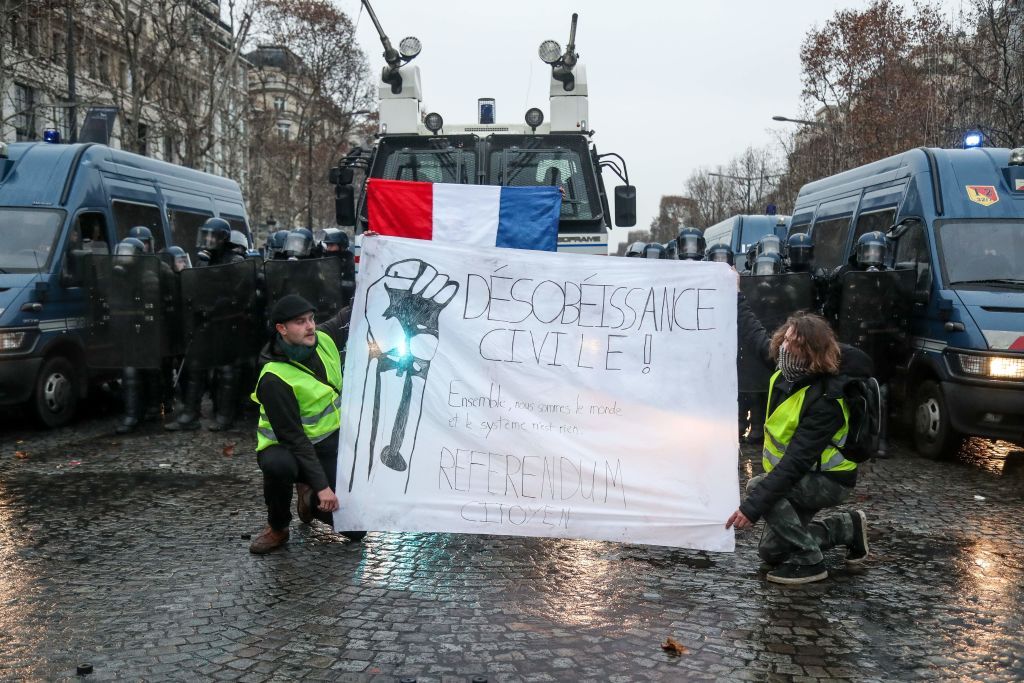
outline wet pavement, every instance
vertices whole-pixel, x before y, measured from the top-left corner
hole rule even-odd
[[[53,433],[29,430],[16,418],[0,419],[0,679],[73,680],[78,663],[93,665],[87,680],[368,680],[469,681],[480,675],[491,681],[855,680],[934,679],[1019,680],[1024,676],[1024,548],[1019,523],[1024,495],[1024,456],[1010,445],[970,441],[956,460],[934,464],[903,448],[891,459],[866,465],[854,502],[869,514],[872,557],[857,571],[844,568],[841,549],[828,556],[831,579],[807,587],[776,587],[758,574],[757,532],[740,533],[735,555],[591,542],[432,534],[371,533],[363,544],[347,544],[323,527],[294,526],[288,548],[263,558],[249,555],[245,535],[259,530],[264,518],[251,430],[168,434],[151,425],[128,438],[113,435],[114,418],[100,414]],[[745,448],[739,472],[742,482],[760,469],[755,448]],[[668,636],[687,648],[679,657],[661,650]]]

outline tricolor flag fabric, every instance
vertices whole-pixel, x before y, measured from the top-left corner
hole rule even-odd
[[[490,185],[466,185],[378,179],[370,179],[367,187],[368,228],[378,234],[458,243],[466,245],[556,251],[558,226],[561,204],[561,194],[555,186],[508,187]]]

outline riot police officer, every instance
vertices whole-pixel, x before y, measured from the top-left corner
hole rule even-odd
[[[732,249],[729,245],[719,243],[713,245],[706,250],[705,255],[705,260],[709,262],[717,262],[726,263],[731,266],[734,265],[734,255]]]
[[[776,254],[781,260],[782,254],[782,240],[777,235],[769,234],[761,237],[756,244],[756,256]]]
[[[777,252],[770,252],[758,255],[755,259],[751,271],[751,275],[775,275],[783,272],[781,255]]]
[[[284,246],[289,234],[288,230],[278,230],[271,234],[268,239],[266,247],[266,260],[276,260],[285,259],[284,252]]]
[[[314,242],[312,232],[305,228],[298,228],[289,232],[285,242],[283,250],[285,257],[291,260],[298,260],[310,258],[312,251]]]
[[[671,260],[679,260],[678,248],[675,240],[670,240],[663,245],[665,247],[667,256],[665,257]]]
[[[243,259],[247,257],[249,246],[248,238],[241,231],[232,229],[230,232],[228,249],[235,254],[240,255]]]
[[[172,266],[174,273],[179,273],[184,270],[192,267],[190,256],[185,250],[177,246],[171,246],[166,249],[166,253],[172,258]]]
[[[676,239],[679,257],[680,260],[693,260],[698,261],[703,259],[706,246],[706,242],[702,232],[698,228],[687,227],[680,230]]]
[[[139,225],[131,228],[128,233],[127,237],[139,240],[144,245],[144,253],[149,254],[154,253],[153,246],[153,238],[151,230],[148,227]]]
[[[625,255],[627,257],[642,257],[646,246],[646,243],[638,241],[630,244],[627,249]]]
[[[198,265],[221,265],[244,260],[244,255],[239,255],[233,252],[230,248],[231,226],[226,220],[216,217],[210,217],[199,228],[196,245],[199,250],[197,257],[199,261]]]
[[[888,251],[888,244],[885,235],[880,231],[874,231],[863,234],[857,241],[854,258],[858,269],[865,271],[876,271],[885,270]]]
[[[126,434],[134,431],[144,419],[153,417],[158,412],[161,398],[159,388],[159,371],[145,370],[135,367],[125,367],[121,368],[121,381],[124,412],[122,419],[115,429],[118,434]],[[157,277],[140,269],[133,268],[133,260],[148,253],[144,242],[137,237],[126,237],[115,246],[113,272],[116,277],[131,278],[142,276],[143,281],[136,283],[126,283],[125,286],[138,286],[150,294],[144,298],[155,302],[159,297],[160,283]],[[148,228],[132,228],[137,235],[144,231],[148,233]],[[129,344],[131,340],[121,340]],[[150,233],[149,238],[151,244],[152,238]]]
[[[355,285],[355,273],[354,256],[350,249],[349,237],[345,231],[338,229],[327,230],[323,240],[323,248],[327,256],[334,256],[341,261],[341,272],[343,305],[350,305]]]
[[[787,263],[789,272],[811,272],[812,269],[814,250],[813,240],[805,233],[795,233],[790,235],[787,241]]]
[[[655,242],[646,244],[643,250],[642,255],[643,258],[654,259],[668,259],[667,251],[663,245]]]

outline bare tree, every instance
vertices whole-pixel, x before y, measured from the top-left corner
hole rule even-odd
[[[653,218],[650,228],[650,239],[660,242],[666,242],[676,238],[680,229],[694,224],[694,203],[690,198],[676,195],[666,195],[661,197],[658,217]]]

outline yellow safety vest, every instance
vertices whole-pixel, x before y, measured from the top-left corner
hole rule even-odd
[[[785,399],[767,418],[764,425],[765,436],[762,461],[765,472],[769,472],[781,461],[798,426],[802,408],[809,387],[803,387]],[[857,464],[844,458],[836,445],[841,447],[845,444],[849,429],[849,410],[844,399],[837,399],[844,415],[844,424],[831,439],[832,443],[821,452],[821,471],[848,471],[856,469]],[[782,373],[777,370],[771,378],[768,399],[768,409],[771,410],[771,394],[777,379]]]
[[[308,369],[296,362],[273,361],[266,364],[261,371],[259,379],[269,372],[284,380],[293,390],[298,405],[304,433],[313,444],[321,441],[340,428],[340,414],[342,379],[340,355],[335,343],[327,334],[317,331],[318,344],[315,351],[325,367],[328,384],[323,383]],[[261,406],[257,428],[257,452],[279,442],[255,390],[250,398]]]

